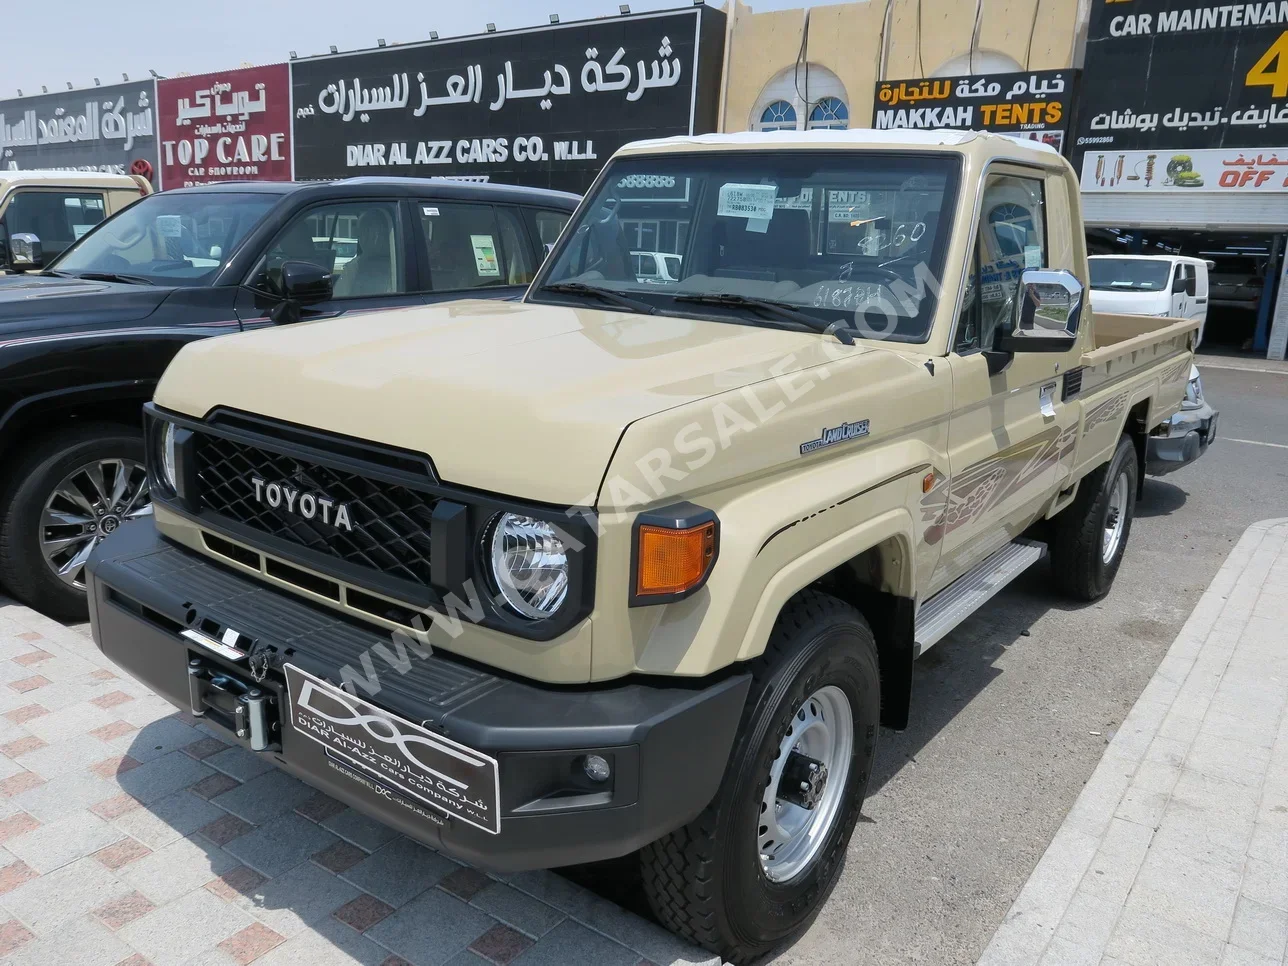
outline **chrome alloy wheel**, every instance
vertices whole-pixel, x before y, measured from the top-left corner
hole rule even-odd
[[[142,463],[126,459],[102,459],[82,465],[67,475],[52,492],[42,510],[40,525],[40,546],[46,565],[64,583],[78,590],[85,590],[84,567],[94,547],[123,523],[152,513],[146,469]]]
[[[1118,476],[1110,496],[1105,522],[1102,554],[1104,563],[1110,563],[1119,549],[1125,527],[1129,498],[1129,478],[1125,471]]]
[[[830,684],[813,693],[794,714],[771,767],[770,778],[762,799],[758,830],[758,851],[763,871],[772,882],[786,882],[805,870],[818,854],[840,812],[854,748],[854,721],[850,701],[839,687]]]

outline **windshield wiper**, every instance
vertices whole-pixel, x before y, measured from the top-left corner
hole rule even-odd
[[[645,314],[656,314],[658,310],[656,306],[644,301],[607,289],[581,282],[569,281],[544,285],[540,290],[564,294],[575,294],[588,295],[620,307]]]
[[[777,301],[746,296],[734,293],[695,293],[674,295],[675,301],[682,302],[754,309],[788,323],[792,323],[792,327],[825,334],[830,330],[845,345],[853,345],[853,337],[847,328],[834,328],[822,320]]]
[[[84,272],[71,276],[76,278],[130,284],[154,285],[152,280],[142,276],[107,272]]]
[[[76,277],[70,273],[50,269],[46,269],[38,273],[42,277],[50,277],[73,278]]]

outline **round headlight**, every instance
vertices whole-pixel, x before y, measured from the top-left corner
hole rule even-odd
[[[553,524],[518,514],[502,513],[494,521],[488,543],[491,570],[499,592],[509,607],[522,616],[534,620],[545,619],[556,613],[566,599],[569,583],[568,550],[559,532]]]
[[[162,480],[171,492],[177,492],[176,445],[175,446],[176,427],[174,423],[167,422],[162,432],[161,443],[161,462]]]

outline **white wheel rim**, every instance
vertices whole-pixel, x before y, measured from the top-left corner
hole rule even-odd
[[[800,874],[814,860],[825,843],[840,812],[854,746],[854,721],[850,701],[838,686],[828,685],[815,692],[797,709],[779,746],[762,800],[758,827],[757,844],[762,870],[772,882],[785,882]],[[784,783],[784,771],[794,755],[820,763],[826,769],[821,788],[814,789],[817,799],[812,810],[784,798],[796,793]],[[798,757],[793,764],[793,770],[799,768],[802,759]]]
[[[1122,472],[1116,480],[1111,493],[1104,526],[1103,551],[1103,560],[1106,564],[1110,563],[1118,551],[1122,541],[1128,509],[1129,493],[1129,480],[1126,472]]]

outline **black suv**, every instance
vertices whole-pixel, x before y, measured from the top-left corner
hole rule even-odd
[[[362,310],[423,304],[467,297],[519,297],[580,200],[576,195],[536,189],[440,180],[362,178],[330,183],[239,183],[171,191],[147,197],[92,229],[44,270],[0,277],[0,581],[12,595],[57,619],[85,618],[83,566],[96,542],[124,521],[150,512],[141,433],[141,407],[174,354],[192,339],[352,312],[360,326]],[[39,240],[27,235],[20,240],[24,253],[39,252]],[[0,251],[14,251],[0,222]]]

